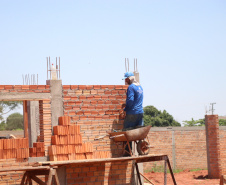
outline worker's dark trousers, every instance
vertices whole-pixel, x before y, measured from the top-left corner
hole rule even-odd
[[[124,130],[126,130],[130,128],[132,129],[138,126],[143,126],[143,114],[130,114],[132,115],[128,114],[130,115],[126,115],[124,122]],[[129,150],[128,144],[125,149],[127,151],[130,153]],[[129,142],[131,150],[132,150],[132,142]],[[125,155],[129,154],[126,151]],[[126,144],[126,143],[127,142],[123,143]]]

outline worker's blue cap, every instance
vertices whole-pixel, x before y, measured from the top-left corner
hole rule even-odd
[[[124,78],[121,80],[123,80],[131,76],[133,76],[135,75],[131,72],[127,72],[124,74]]]

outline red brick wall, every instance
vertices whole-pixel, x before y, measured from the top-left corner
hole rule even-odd
[[[45,152],[47,156],[47,147],[50,145],[51,141],[52,128],[51,121],[51,103],[50,99],[42,99],[44,100],[39,100],[40,120],[40,138],[41,142],[45,142]],[[50,93],[50,86],[48,85],[0,85],[0,93],[15,93],[19,94],[30,93]]]
[[[150,154],[164,154],[168,155],[172,167],[179,169],[186,169],[203,168],[207,168],[206,140],[205,131],[204,127],[194,127],[190,128],[186,127],[184,128],[172,128],[167,130],[167,128],[151,128],[149,135],[150,145],[154,147],[152,148]],[[148,170],[152,169],[154,165],[163,165],[163,162],[158,162],[154,163],[148,163],[150,164],[144,163],[144,170]]]
[[[221,162],[220,160],[221,164],[221,175],[225,175],[226,173],[226,130],[222,130],[221,127],[219,132],[220,148],[220,158]]]
[[[117,149],[121,150],[121,145],[117,146],[110,141],[108,137],[107,137],[102,140],[94,141],[94,138],[104,135],[106,135],[106,131],[110,131],[113,129],[123,129],[123,120],[121,119],[122,109],[122,104],[125,103],[126,97],[126,92],[127,86],[123,85],[63,85],[64,112],[64,115],[71,117],[71,123],[76,124],[81,126],[81,133],[83,137],[83,142],[92,142],[94,146],[94,150],[111,151],[113,156],[116,156],[118,153]]]
[[[126,184],[130,185],[131,184],[132,174],[131,175],[132,169],[132,162],[115,162],[113,163],[98,163],[90,165],[89,164],[85,165],[72,165],[66,169],[67,179],[67,184],[70,185],[109,185],[116,185],[121,184],[126,185]]]
[[[41,100],[39,101],[40,115],[40,138],[42,142],[45,142],[46,148],[50,143],[51,133],[52,135],[51,128],[51,113],[50,108],[51,104],[50,100]],[[10,96],[10,93],[24,94],[25,93],[50,93],[50,86],[48,85],[0,85],[0,93],[8,93]],[[23,172],[4,172],[0,173],[0,183],[1,185],[16,184],[20,184],[23,174]],[[15,158],[11,159],[0,159],[0,168],[13,168],[26,166],[30,166],[33,165],[29,163],[28,164],[27,159],[22,160],[22,159],[19,160]],[[46,153],[47,155],[47,150]]]

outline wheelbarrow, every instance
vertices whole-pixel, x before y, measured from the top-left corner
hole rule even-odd
[[[117,145],[117,142],[123,142],[123,154],[127,153],[131,156],[133,156],[133,154],[129,143],[132,141],[134,141],[135,142],[137,146],[137,150],[140,155],[146,155],[149,153],[150,149],[149,141],[148,136],[151,126],[147,126],[145,127],[135,128],[135,129],[123,131],[117,132],[111,132],[107,134],[109,134],[109,138],[112,139]],[[125,150],[126,146],[128,146],[129,150],[129,152]],[[148,142],[145,140],[146,138],[148,141]]]

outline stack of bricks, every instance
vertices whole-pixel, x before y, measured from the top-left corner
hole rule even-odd
[[[21,138],[19,139],[1,139],[0,142],[0,159],[10,159],[15,158],[20,161],[21,160],[25,159],[29,157],[29,152],[28,139],[26,138]]]
[[[61,116],[63,117],[59,117],[59,125],[53,127],[53,131],[54,135],[52,137],[52,145],[48,147],[49,151],[49,156],[51,161],[73,160],[89,159],[98,158],[105,158],[110,157],[109,152],[103,151],[93,151],[93,147],[92,143],[88,142],[84,143],[82,141],[82,136],[80,132],[80,126],[78,125],[70,125],[70,117],[68,116]]]
[[[45,153],[44,142],[35,142],[37,143],[33,143],[33,148],[29,148],[29,156],[32,157],[44,157],[45,155]]]

